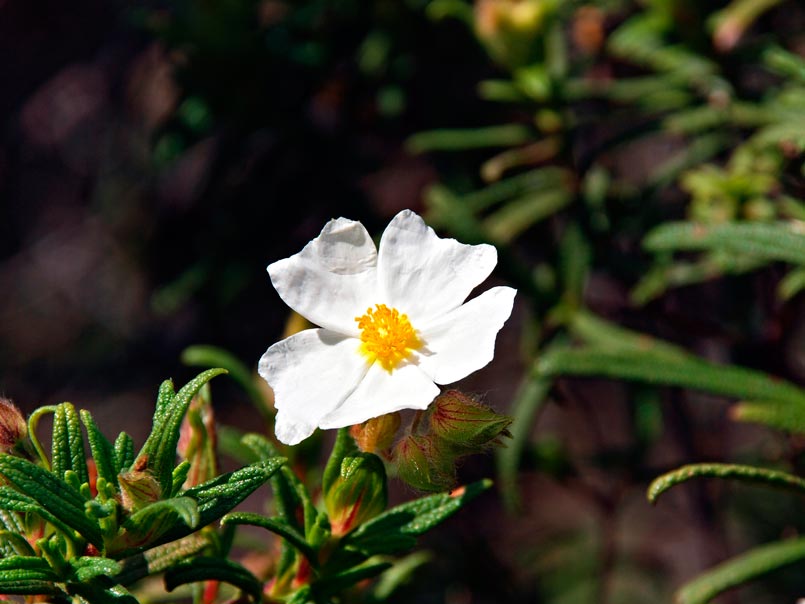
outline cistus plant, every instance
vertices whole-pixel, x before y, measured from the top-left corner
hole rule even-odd
[[[272,346],[261,361],[260,373],[274,388],[276,416],[246,369],[228,353],[207,347],[188,350],[184,358],[194,365],[218,360],[228,368],[209,368],[177,392],[169,379],[159,389],[151,433],[137,453],[127,433],[108,441],[90,414],[68,403],[36,409],[27,421],[10,401],[0,399],[0,548],[0,593],[34,602],[134,603],[172,597],[154,592],[153,577],[163,575],[167,592],[186,586],[179,594],[201,604],[248,601],[323,604],[338,601],[385,572],[374,597],[383,599],[426,559],[421,556],[395,559],[415,547],[417,537],[449,517],[490,486],[488,479],[455,488],[455,460],[499,443],[511,421],[455,389],[441,394],[434,382],[451,382],[491,361],[495,337],[512,308],[514,289],[499,286],[464,304],[469,292],[495,267],[495,248],[441,239],[413,212],[403,212],[388,226],[377,252],[362,224],[344,219],[333,220],[299,255],[269,266],[271,277],[284,299],[326,328],[303,331]],[[259,407],[274,424],[278,440],[297,445],[317,428],[340,427],[331,453],[318,478],[300,477],[268,436],[252,433],[229,439],[228,451],[253,460],[237,471],[220,473],[217,429],[207,382],[229,370],[259,402]],[[240,557],[236,527],[246,525],[264,529],[279,537],[279,554],[271,556],[269,547],[246,549],[269,563],[259,568]],[[448,490],[389,508],[387,467],[422,491]],[[271,514],[235,511],[235,507],[267,481],[272,488]],[[54,417],[49,454],[40,442],[36,429],[45,414]],[[414,437],[431,444],[414,459],[403,444]],[[476,348],[462,349],[468,320],[474,321]],[[400,436],[400,409],[416,409],[412,422]],[[352,317],[372,301],[377,303],[362,316]],[[443,470],[437,475],[427,469],[437,463]],[[348,380],[351,365],[359,371]]]

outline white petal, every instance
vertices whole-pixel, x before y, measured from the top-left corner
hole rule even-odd
[[[465,245],[453,239],[441,239],[416,213],[406,210],[398,213],[383,233],[379,247],[378,266],[378,279],[385,303],[392,305],[408,315],[415,328],[419,329],[418,323],[435,318],[461,305],[473,288],[482,282],[491,272],[497,261],[497,252],[492,245]]]
[[[319,236],[308,243],[302,251],[295,255],[268,265],[268,271],[272,282],[280,296],[291,308],[315,324],[340,333],[355,336],[359,334],[355,317],[363,315],[368,307],[376,303],[377,282],[376,277],[377,251],[371,238],[361,223],[341,218],[327,222]]]
[[[496,336],[511,313],[516,290],[508,287],[496,287],[489,290],[423,328],[420,333],[426,350],[419,353],[418,366],[438,384],[449,384],[463,378],[486,365],[493,359]]]
[[[258,367],[259,373],[273,388],[277,412],[275,430],[277,438],[288,445],[294,445],[311,435],[323,418],[352,394],[368,370],[368,364],[357,352],[360,341],[323,329],[309,329],[294,335],[271,346],[261,358]]]
[[[401,366],[389,373],[378,363],[374,363],[356,390],[337,408],[328,414],[320,423],[320,427],[324,429],[338,428],[361,423],[371,418],[405,409],[425,409],[440,392],[439,388],[416,365],[410,364]]]

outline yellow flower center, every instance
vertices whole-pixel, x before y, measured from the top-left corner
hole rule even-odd
[[[368,308],[366,314],[355,318],[361,331],[361,342],[360,351],[372,362],[378,361],[389,373],[413,352],[422,345],[407,316],[401,313],[395,308],[389,308],[383,304],[377,304],[374,309]]]

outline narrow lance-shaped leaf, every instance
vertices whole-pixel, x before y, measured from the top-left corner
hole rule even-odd
[[[687,465],[662,475],[654,480],[648,488],[647,497],[651,503],[655,503],[659,496],[674,486],[695,478],[714,478],[731,479],[786,489],[805,494],[805,480],[785,472],[744,465],[713,463],[700,463]]]
[[[231,473],[224,474],[203,484],[184,491],[181,495],[194,499],[198,504],[199,519],[196,526],[205,526],[219,519],[231,510],[271,477],[287,460],[278,457],[256,463]],[[160,539],[161,543],[184,537],[192,530],[182,526],[176,526]]]
[[[198,557],[191,560],[184,560],[170,569],[165,574],[165,583],[167,591],[172,591],[177,587],[184,584],[210,580],[226,582],[239,588],[251,596],[254,601],[260,601],[262,590],[262,583],[254,575],[241,565],[225,559],[208,557]]]
[[[210,538],[202,532],[198,532],[181,539],[152,548],[140,554],[128,557],[120,562],[122,570],[115,576],[115,580],[122,585],[127,586],[146,576],[163,572],[180,561],[188,559],[202,550],[210,546],[211,542]]]
[[[164,402],[167,396],[167,387],[161,387],[152,430],[136,460],[135,465],[146,467],[152,470],[164,494],[170,493],[172,486],[172,472],[175,465],[176,453],[176,448],[179,438],[179,432],[183,418],[192,399],[196,395],[203,385],[213,378],[227,372],[223,369],[211,369],[201,373],[181,389],[172,399],[169,403]]]
[[[81,485],[89,480],[80,419],[73,405],[69,403],[62,403],[56,407],[53,422],[52,447],[52,469],[58,478],[63,478],[66,471],[73,470],[77,474]]]
[[[87,431],[89,446],[97,470],[98,476],[104,479],[111,484],[115,484],[117,475],[120,471],[115,468],[115,452],[113,446],[100,431],[90,413],[85,410],[81,410],[81,418]]]
[[[395,553],[411,547],[415,542],[414,537],[422,534],[446,519],[491,486],[491,481],[485,480],[461,487],[451,492],[429,496],[397,506],[361,525],[342,540],[342,545],[346,548],[361,552],[366,555],[387,554]]]
[[[719,249],[734,253],[746,254],[768,260],[779,260],[801,265],[805,265],[805,235],[792,229],[788,224],[783,222],[771,223],[752,222],[742,223],[738,222],[714,225],[706,225],[684,222],[686,223],[666,223],[651,231],[643,242],[646,249],[650,251],[681,250],[700,250]]]
[[[704,573],[683,587],[677,592],[675,600],[679,604],[705,604],[724,592],[782,567],[805,559],[805,538],[798,538],[764,545],[720,564]]]
[[[6,511],[23,513],[24,514],[35,514],[52,525],[57,529],[68,535],[73,536],[75,528],[67,524],[51,513],[32,498],[17,491],[7,486],[0,486],[0,508]]]
[[[23,493],[29,496],[56,518],[76,530],[96,547],[101,547],[102,542],[99,526],[84,514],[84,500],[78,492],[49,472],[23,459],[0,454],[0,475],[4,476],[7,482]]]
[[[115,474],[130,468],[134,461],[134,447],[132,438],[126,432],[121,432],[118,436],[114,444],[115,460]]]
[[[183,532],[187,534],[198,528],[200,518],[198,504],[194,499],[185,496],[155,502],[139,510],[125,520],[123,526],[124,530],[120,532],[114,542],[107,544],[107,554],[119,558],[130,555],[147,547],[152,547],[165,542],[164,535],[170,531]],[[177,530],[177,524],[182,528]]]
[[[328,598],[338,594],[364,580],[374,578],[391,567],[391,563],[386,562],[380,563],[370,563],[333,574],[328,575],[312,585],[312,592],[320,598]]]
[[[665,354],[656,354],[651,351],[603,350],[596,348],[580,349],[559,349],[543,357],[537,364],[536,369],[542,375],[597,375],[622,379],[631,379],[656,384],[686,387],[725,396],[763,401],[778,401],[787,403],[805,419],[805,392],[788,382],[770,376],[764,373],[736,366],[720,365],[703,360],[691,355],[686,358],[673,358]]]
[[[280,536],[299,551],[315,565],[317,564],[317,560],[316,553],[305,540],[304,536],[282,519],[272,518],[267,518],[258,514],[242,512],[237,512],[228,515],[223,518],[221,523],[225,525],[232,524],[242,524],[256,526],[266,529]]]

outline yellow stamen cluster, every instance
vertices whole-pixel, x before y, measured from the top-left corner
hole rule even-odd
[[[377,304],[374,309],[368,308],[366,314],[355,318],[361,331],[360,338],[362,342],[360,350],[371,362],[378,361],[384,369],[390,372],[422,344],[408,318],[406,314],[400,314],[396,308],[389,308],[383,304]]]

